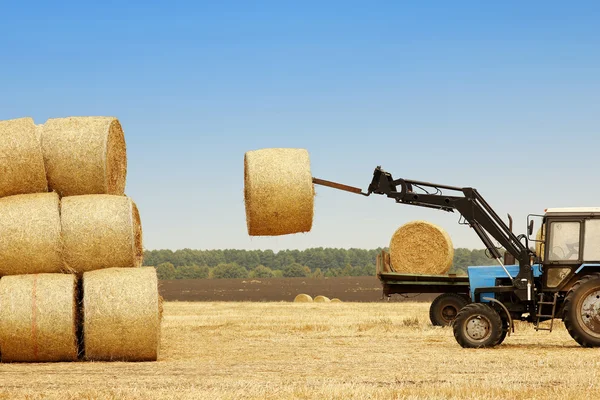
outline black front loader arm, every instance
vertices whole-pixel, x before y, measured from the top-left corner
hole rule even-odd
[[[533,284],[533,274],[531,264],[531,258],[534,254],[511,230],[477,191],[473,188],[463,188],[418,181],[401,179],[394,180],[390,174],[377,167],[374,172],[372,181],[366,194],[359,189],[349,190],[345,188],[336,187],[334,183],[315,179],[315,183],[361,194],[368,196],[373,193],[387,196],[396,200],[396,202],[417,206],[437,209],[450,212],[457,210],[475,231],[493,257],[501,264],[501,255],[491,239],[490,235],[519,261],[519,272],[513,283],[517,289],[526,289],[529,284]],[[455,195],[443,195],[442,190],[456,191]],[[424,193],[414,191],[415,187],[419,189]]]

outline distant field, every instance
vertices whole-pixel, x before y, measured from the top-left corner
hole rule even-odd
[[[322,304],[204,302],[187,303],[165,303],[164,325],[160,361],[152,363],[84,363],[0,365],[0,399],[24,398],[29,399],[267,399],[437,399],[456,398],[479,399],[587,399],[600,397],[600,350],[580,348],[570,337],[561,324],[553,334],[535,332],[529,326],[518,324],[517,333],[495,349],[462,349],[455,343],[450,328],[434,328],[429,323],[427,315],[428,305],[424,303],[356,303]]]
[[[382,287],[377,277],[363,277],[313,278],[280,278],[258,279],[225,279],[169,280],[160,282],[161,295],[168,301],[276,301],[292,301],[297,294],[304,293],[314,296],[322,295],[332,298],[337,297],[344,301],[363,302],[372,302],[381,301],[382,295]],[[427,301],[434,297],[429,295],[420,295],[412,300]],[[401,296],[393,296],[392,301],[404,300]]]

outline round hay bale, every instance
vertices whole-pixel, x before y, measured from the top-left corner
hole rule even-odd
[[[294,302],[300,302],[302,303],[313,302],[313,298],[309,295],[305,294],[299,294],[294,298]]]
[[[64,265],[62,254],[59,196],[55,193],[41,193],[39,194],[28,194],[11,196],[0,199],[0,275],[12,275],[51,272],[62,272]]]
[[[544,251],[545,251],[543,242],[545,239],[545,225],[542,225],[542,227],[538,229],[536,236],[536,240],[540,241],[539,242],[535,242],[536,253],[543,261],[544,255]]]
[[[67,274],[40,274],[36,275],[20,275],[3,277],[0,281],[0,345],[3,362],[30,362],[75,361],[78,356],[77,327],[76,276]]]
[[[273,236],[310,231],[312,227],[314,198],[314,189],[310,167],[309,153],[303,149],[277,149],[265,149],[247,152],[244,158],[244,186],[246,215],[248,234],[252,236]]]
[[[41,137],[42,148],[49,186],[63,196],[90,194],[108,194],[123,195],[125,186],[127,169],[126,148],[123,130],[118,119],[110,117],[71,117],[48,120],[43,126]]]
[[[395,272],[421,274],[443,274],[447,273],[452,265],[454,253],[453,244],[448,234],[440,227],[425,221],[412,221],[400,227],[393,235],[390,244],[390,250],[391,266]]]
[[[341,300],[337,298],[333,298],[332,300],[331,298],[331,303],[342,303],[342,301]]]
[[[63,198],[61,208],[62,237],[63,241],[65,262],[74,272],[82,272],[105,268],[114,268],[138,267],[142,265],[143,256],[141,223],[136,205],[130,198],[122,196],[106,195],[83,195]]]
[[[314,302],[317,303],[330,303],[331,301],[330,299],[324,296],[320,295],[314,298]]]
[[[144,267],[140,268],[113,268],[83,273],[83,323],[85,358],[90,360],[157,361],[160,341],[161,305],[158,290],[158,283],[156,271],[153,267]]]
[[[30,117],[5,121],[0,121],[0,157],[2,169],[0,175],[0,197],[20,194],[48,192],[48,187],[41,147],[37,136],[35,123]]]

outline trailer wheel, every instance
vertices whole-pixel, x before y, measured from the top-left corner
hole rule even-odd
[[[435,298],[430,307],[429,315],[431,322],[434,326],[449,326],[456,317],[459,311],[470,302],[467,296],[454,293],[444,293]]]
[[[456,341],[464,348],[476,348],[493,347],[499,344],[502,337],[503,329],[502,319],[496,310],[486,304],[480,303],[473,303],[465,306],[459,313],[453,323],[453,330]]]
[[[568,331],[574,340],[584,347],[600,347],[600,274],[593,274],[584,277],[575,283],[565,298],[563,320]]]

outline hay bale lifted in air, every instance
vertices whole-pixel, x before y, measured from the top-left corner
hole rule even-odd
[[[59,196],[55,193],[41,193],[39,194],[28,194],[11,196],[0,199],[0,275],[12,275],[51,272],[61,272],[64,266],[62,255],[60,213]]]
[[[329,303],[332,301],[329,298],[321,295],[314,297],[314,302],[317,303]]]
[[[48,187],[40,143],[37,137],[36,126],[30,117],[5,121],[0,121],[0,157],[2,169],[0,175],[0,197],[21,194],[48,192]]]
[[[71,117],[48,120],[43,126],[41,137],[42,148],[49,186],[63,196],[90,194],[108,194],[123,195],[125,186],[127,165],[124,135],[121,125],[116,118],[108,117]]]
[[[294,302],[306,303],[308,302],[312,303],[313,302],[313,298],[309,295],[305,294],[299,294],[294,298]]]
[[[61,215],[62,233],[65,263],[76,272],[82,272],[105,268],[134,267],[141,266],[143,257],[142,240],[142,232],[139,214],[135,203],[129,198],[123,196],[103,195],[82,195],[62,198]]]
[[[310,168],[310,161],[308,151],[301,149],[277,148],[279,149],[265,149],[247,152],[244,159],[245,199],[246,216],[248,233],[252,236],[275,236],[310,231],[312,227],[313,216],[314,190]]]
[[[85,358],[89,360],[155,361],[158,357],[160,337],[161,312],[156,271],[152,266],[141,268],[114,268],[88,272],[83,275],[83,323]]]
[[[454,253],[453,244],[448,234],[440,227],[425,221],[414,221],[401,226],[394,234],[390,243],[390,251],[391,265],[395,272],[419,274],[446,274],[452,265]]]
[[[75,275],[61,274],[39,274],[37,275],[20,275],[3,277],[0,281],[0,344],[3,362],[32,362],[75,361],[78,356],[77,331],[76,280]]]

